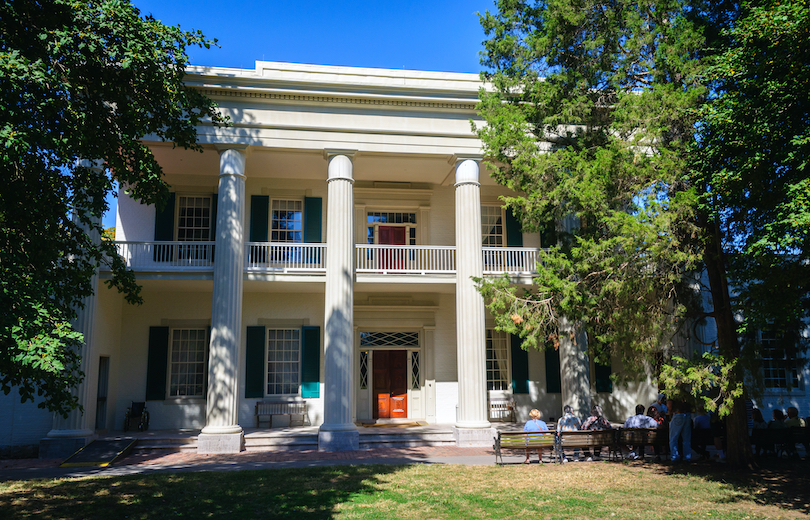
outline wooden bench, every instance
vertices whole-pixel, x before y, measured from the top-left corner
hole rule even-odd
[[[617,451],[621,453],[617,446],[616,439],[616,430],[611,429],[607,430],[590,430],[564,431],[558,432],[555,454],[560,464],[565,457],[564,452],[565,449],[581,449],[594,450],[597,448],[607,447],[609,451],[609,458],[612,459]]]
[[[556,436],[554,432],[535,431],[529,432],[506,432],[498,431],[493,448],[495,452],[496,464],[503,464],[502,454],[502,450],[520,450],[525,453],[526,449],[552,449],[552,458],[556,442]]]
[[[272,418],[276,415],[286,415],[290,416],[290,426],[293,426],[293,418],[300,416],[300,426],[303,426],[308,419],[306,407],[306,401],[258,401],[255,406],[256,424],[259,428],[262,420],[268,420],[268,427],[272,427]]]
[[[643,460],[645,446],[664,447],[668,446],[668,441],[669,435],[668,428],[622,428],[617,431],[616,444],[620,451],[622,446],[628,446],[632,449],[637,446],[641,448],[639,455]]]
[[[508,398],[495,398],[489,400],[489,419],[492,421],[496,420],[499,421],[509,420],[511,422],[516,422],[516,408],[514,399]]]
[[[756,452],[760,449],[773,450],[779,458],[784,453],[789,455],[796,453],[795,444],[803,444],[806,451],[810,446],[810,429],[807,427],[791,427],[789,428],[778,428],[754,429],[751,433],[751,442],[755,447]]]

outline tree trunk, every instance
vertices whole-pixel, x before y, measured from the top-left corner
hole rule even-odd
[[[737,334],[737,325],[733,315],[726,273],[726,265],[722,248],[722,238],[718,222],[704,217],[700,219],[709,233],[705,249],[704,260],[709,282],[717,331],[717,338],[720,355],[729,360],[738,360],[741,351]],[[746,407],[744,398],[738,398],[733,403],[732,410],[726,421],[726,432],[727,438],[725,447],[728,464],[739,467],[751,467],[755,466],[749,435]],[[744,378],[743,370],[737,367],[731,375],[734,381],[742,382]]]

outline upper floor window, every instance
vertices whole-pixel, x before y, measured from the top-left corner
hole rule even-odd
[[[271,225],[271,242],[288,242],[299,243],[303,241],[303,202],[299,200],[272,200]]]
[[[212,196],[179,196],[177,206],[178,206],[177,221],[177,241],[207,241],[211,240],[211,218]]]
[[[498,247],[505,245],[504,232],[504,222],[503,209],[499,206],[482,206],[481,210],[482,226],[482,242],[483,246]]]
[[[796,389],[801,388],[798,365],[795,355],[796,351],[792,348],[785,348],[780,337],[772,331],[761,331],[763,381],[764,387],[768,389],[786,389],[791,388]]]

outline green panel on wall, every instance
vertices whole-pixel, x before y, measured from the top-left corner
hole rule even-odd
[[[546,377],[547,393],[561,393],[560,359],[559,351],[551,347],[547,347],[545,351]]]
[[[522,227],[520,223],[516,218],[511,208],[507,208],[506,211],[505,225],[506,235],[506,243],[507,247],[523,247]]]
[[[516,335],[510,335],[511,358],[512,366],[512,386],[514,394],[525,394],[529,393],[529,381],[528,358],[528,352],[521,347],[522,341],[520,337]]]
[[[155,241],[174,241],[174,227],[175,205],[175,192],[170,193],[166,203],[162,210],[156,209],[154,237]]]
[[[264,396],[265,344],[265,326],[248,326],[246,336],[246,349],[245,394],[245,398],[260,398]]]
[[[149,334],[146,391],[146,400],[165,400],[166,396],[168,356],[169,344],[169,327],[149,327]]]
[[[301,394],[303,398],[318,398],[320,395],[320,355],[321,351],[320,332],[320,327],[314,326],[304,326],[302,329],[302,341]]]
[[[321,223],[322,217],[322,199],[318,197],[305,197],[304,204],[304,213],[303,220],[304,232],[303,241],[307,243],[322,243],[322,237]]]
[[[250,224],[249,238],[251,242],[268,242],[269,210],[269,196],[259,195],[251,195]]]

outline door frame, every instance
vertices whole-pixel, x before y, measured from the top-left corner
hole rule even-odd
[[[374,352],[383,350],[387,351],[398,350],[406,350],[406,380],[408,405],[407,406],[407,418],[419,418],[424,419],[427,414],[425,392],[425,361],[424,332],[423,328],[415,329],[411,328],[403,329],[394,327],[378,328],[364,328],[356,328],[355,341],[356,345],[355,368],[356,379],[355,394],[355,416],[362,420],[373,420],[376,398],[374,394],[373,377]],[[360,336],[361,332],[416,332],[418,336],[418,346],[408,345],[360,346]],[[412,352],[419,352],[419,377],[418,381],[420,397],[420,417],[413,416],[414,390],[412,385],[413,373]],[[361,369],[361,352],[368,352],[367,367],[367,389],[361,389],[362,380]],[[367,399],[358,399],[360,392],[367,392]]]

